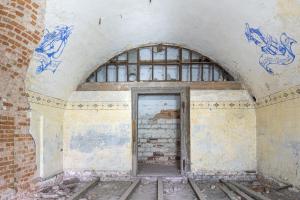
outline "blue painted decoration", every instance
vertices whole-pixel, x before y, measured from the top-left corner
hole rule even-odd
[[[282,33],[279,39],[275,38],[270,35],[266,34],[263,34],[259,28],[251,28],[247,22],[246,24],[246,28],[245,32],[246,38],[247,38],[249,43],[252,42],[261,48],[262,53],[259,60],[259,64],[270,74],[273,74],[273,69],[269,66],[274,64],[281,65],[287,65],[292,63],[295,59],[295,55],[292,49],[292,45],[297,42],[296,40],[290,37],[285,33]]]
[[[57,26],[51,33],[47,28],[46,30],[46,34],[45,34],[41,43],[35,50],[35,51],[38,55],[40,58],[40,64],[36,69],[36,73],[39,74],[46,70],[51,70],[54,74],[57,69],[61,62],[61,61],[57,60],[62,54],[66,45],[68,41],[68,39],[72,32],[72,27],[70,26],[63,25],[61,26]]]

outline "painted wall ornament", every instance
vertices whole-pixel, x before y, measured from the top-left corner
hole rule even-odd
[[[255,45],[260,47],[262,52],[262,53],[259,59],[259,63],[269,74],[273,74],[273,71],[270,65],[287,65],[292,63],[295,59],[295,55],[292,49],[292,45],[297,42],[296,40],[290,37],[285,33],[282,33],[279,39],[275,38],[270,35],[262,33],[260,29],[258,28],[251,28],[247,22],[246,24],[246,28],[245,32],[246,38],[247,38],[249,43],[253,41]]]
[[[73,27],[69,26],[63,25],[61,26],[56,26],[54,30],[51,32],[47,29],[46,28],[45,34],[43,38],[41,43],[35,50],[36,53],[39,58],[40,65],[36,68],[36,73],[39,74],[46,70],[51,70],[54,74],[58,67],[61,63],[62,62],[58,60],[60,56],[61,56],[68,41],[69,36],[71,35]]]

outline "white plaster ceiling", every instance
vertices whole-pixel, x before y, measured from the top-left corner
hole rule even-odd
[[[100,65],[115,55],[125,50],[149,43],[175,43],[195,50],[209,57],[217,62],[230,72],[236,79],[242,81],[253,95],[260,97],[300,84],[300,0],[224,0],[220,1],[204,0],[150,0],[93,0],[47,0],[46,17],[45,27],[50,30],[59,25],[73,26],[72,32],[62,55],[59,59],[61,63],[55,73],[47,70],[37,75],[35,71],[38,64],[38,58],[35,54],[28,71],[27,89],[57,98],[67,99],[80,83],[84,82],[88,75]],[[291,47],[296,56],[294,62],[288,65],[272,65],[274,72],[273,76],[266,72],[259,64],[259,58],[262,50],[252,42],[248,42],[245,35],[245,23],[249,23],[251,27],[259,27],[262,32],[270,34],[277,39],[285,31],[289,36],[299,41]]]

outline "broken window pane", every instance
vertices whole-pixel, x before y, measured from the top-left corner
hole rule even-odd
[[[155,65],[154,68],[154,80],[165,80],[165,66],[161,65]]]
[[[182,81],[190,81],[190,66],[188,65],[183,65],[182,68]]]
[[[129,65],[128,67],[128,71],[129,81],[136,81],[137,79],[137,66],[135,65]]]
[[[172,47],[168,47],[167,50],[167,57],[168,61],[171,60],[179,60],[179,49],[177,48]]]
[[[211,81],[211,69],[210,71],[211,66],[207,64],[204,64],[203,67],[203,81]]]
[[[88,78],[87,82],[96,82],[96,77],[94,73]]]
[[[100,67],[97,72],[97,82],[106,82],[106,67],[104,66],[102,67]]]
[[[118,82],[126,82],[127,80],[127,75],[126,66],[124,65],[119,65],[118,68]]]
[[[141,48],[140,51],[140,60],[144,61],[148,61],[152,60],[152,48],[150,47],[144,47],[146,48]]]
[[[182,62],[190,62],[190,51],[185,49],[182,49]]]
[[[165,60],[165,56],[166,52],[164,47],[160,46],[157,46],[153,47],[153,59],[156,61],[163,61]]]
[[[110,82],[116,82],[117,75],[116,71],[117,72],[116,66],[114,65],[109,65],[107,71],[108,69],[108,73],[107,76],[108,74],[107,81]]]
[[[137,63],[137,50],[131,50],[133,51],[129,51],[128,54],[128,62],[131,63]]]
[[[140,68],[140,80],[145,81],[152,80],[152,65],[141,65]]]
[[[176,81],[174,80],[179,80],[179,67],[176,65],[171,65],[167,66],[167,80]]]

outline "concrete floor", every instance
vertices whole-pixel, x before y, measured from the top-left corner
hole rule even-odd
[[[176,176],[180,175],[180,171],[177,166],[174,165],[174,166],[171,165],[169,166],[157,164],[139,164],[138,167],[138,176]]]

